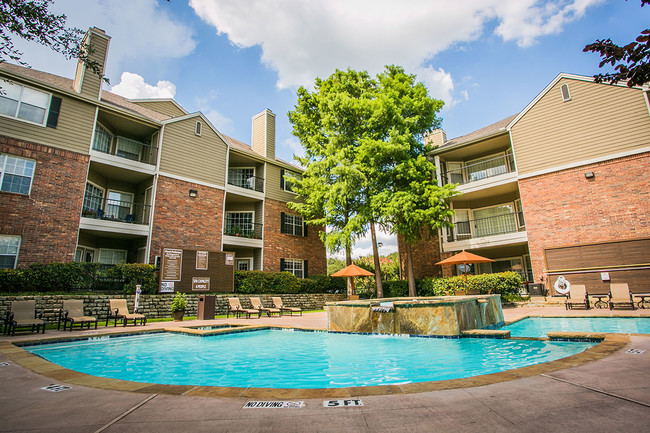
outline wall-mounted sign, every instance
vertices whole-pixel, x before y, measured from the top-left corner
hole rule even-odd
[[[601,272],[601,281],[608,281],[612,280],[610,278],[609,272]]]
[[[208,270],[208,259],[209,255],[208,251],[197,251],[196,254],[196,269],[199,270]]]
[[[210,289],[210,278],[208,277],[193,277],[192,280],[192,290],[195,291],[209,291]]]
[[[160,289],[160,293],[173,293],[174,291],[174,282],[166,281],[162,281],[161,284]]]
[[[233,266],[234,264],[234,254],[230,253],[226,253],[225,256],[225,265],[229,266]]]
[[[164,248],[163,251],[162,259],[161,280],[168,281],[181,281],[182,258],[184,250],[178,249]]]

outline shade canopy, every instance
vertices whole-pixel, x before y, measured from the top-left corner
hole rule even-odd
[[[436,263],[438,265],[451,265],[458,264],[479,263],[494,262],[494,260],[487,258],[472,253],[466,252],[464,249],[462,252],[455,255],[446,259]]]
[[[333,277],[346,277],[369,276],[374,276],[374,274],[353,264],[351,264],[345,268],[338,271],[330,275]]]

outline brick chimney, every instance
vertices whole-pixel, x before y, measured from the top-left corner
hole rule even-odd
[[[275,119],[276,115],[269,109],[266,109],[252,118],[252,133],[251,146],[253,151],[269,159],[275,159]]]
[[[74,88],[77,93],[95,99],[100,99],[102,82],[99,76],[90,69],[82,62],[78,60],[74,81]],[[89,57],[92,60],[99,63],[102,73],[104,73],[109,44],[111,38],[102,30],[94,26],[88,30],[83,39],[82,46],[91,48],[92,52]]]

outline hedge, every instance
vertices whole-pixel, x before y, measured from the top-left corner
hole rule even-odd
[[[135,293],[135,286],[139,283],[142,287],[142,292],[149,294],[156,293],[158,286],[153,266],[146,264],[121,264],[110,266],[97,263],[51,263],[47,264],[33,264],[25,269],[0,269],[0,292],[60,292],[83,291],[105,291],[129,293]]]
[[[305,293],[341,293],[346,291],[344,278],[334,278],[322,275],[313,276],[303,279],[299,279],[289,272],[240,271],[235,271],[235,278],[234,289],[235,293],[248,294],[282,294]]]

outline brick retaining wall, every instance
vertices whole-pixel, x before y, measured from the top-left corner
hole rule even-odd
[[[44,317],[48,323],[56,323],[58,319],[58,314],[64,299],[80,299],[84,301],[85,313],[97,317],[101,320],[105,319],[109,309],[109,299],[125,297],[118,295],[105,295],[93,294],[91,295],[48,295],[26,296],[0,296],[0,319],[6,317],[6,312],[11,309],[11,302],[17,300],[36,300],[36,310],[44,312]],[[347,294],[284,294],[280,295],[285,306],[298,307],[304,310],[315,310],[322,309],[327,302],[333,302],[347,299]],[[141,295],[139,303],[139,311],[149,318],[161,318],[172,317],[169,308],[174,296],[173,294],[161,294],[157,295]],[[215,294],[216,315],[226,314],[228,302],[227,298],[235,296],[239,298],[243,308],[250,308],[250,296],[261,298],[263,306],[272,307],[271,295]],[[198,298],[203,295],[188,293],[186,297],[188,304],[185,316],[197,316]],[[127,295],[126,300],[131,312],[133,308],[134,295]]]

